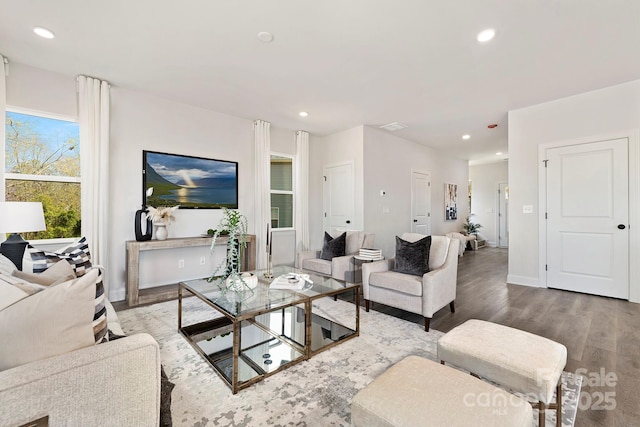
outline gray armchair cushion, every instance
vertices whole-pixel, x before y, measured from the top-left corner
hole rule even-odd
[[[369,285],[387,289],[418,297],[422,296],[422,288],[423,286],[422,277],[400,273],[393,271],[387,271],[385,272],[371,273],[369,279]]]
[[[332,273],[332,263],[333,262],[317,258],[310,259],[305,259],[302,263],[301,268],[308,270],[314,271],[318,273],[330,276]]]
[[[333,257],[345,256],[346,238],[346,232],[341,234],[340,236],[334,238],[325,231],[324,237],[324,241],[323,246],[320,257],[321,259],[330,261]]]
[[[412,275],[421,276],[429,271],[429,255],[431,243],[431,236],[428,236],[414,242],[410,242],[402,239],[396,236],[396,245],[395,264],[394,271]]]

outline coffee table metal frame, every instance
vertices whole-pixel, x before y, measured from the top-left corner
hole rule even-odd
[[[267,377],[296,364],[345,341],[359,336],[360,326],[360,284],[350,283],[311,273],[313,282],[329,280],[331,285],[340,285],[329,289],[324,289],[324,283],[316,288],[291,291],[277,290],[283,292],[291,293],[291,299],[287,302],[271,307],[269,303],[263,308],[241,312],[240,306],[243,302],[238,302],[237,314],[233,313],[210,299],[197,289],[194,283],[205,281],[206,279],[192,281],[180,282],[178,289],[178,330],[199,354],[213,367],[215,371],[230,388],[233,394]],[[271,371],[262,370],[249,360],[242,358],[244,362],[250,365],[258,374],[252,378],[241,383],[238,378],[239,368],[239,358],[243,357],[242,352],[251,348],[241,349],[241,324],[244,320],[262,330],[277,340],[301,353],[301,357],[292,360]],[[336,341],[312,350],[312,333],[313,301],[320,298],[336,296],[349,291],[353,292],[356,312],[355,330],[350,329],[353,333]],[[232,354],[232,377],[230,381],[220,369],[198,345],[192,336],[202,333],[230,327],[232,326],[233,335]],[[255,317],[300,305],[304,306],[305,320],[305,336],[303,345],[260,323]],[[224,316],[186,326],[182,325],[183,309],[182,298],[187,297],[186,293],[193,295]],[[275,276],[289,272],[305,272],[291,267],[275,267]],[[271,280],[264,279],[261,271],[256,271],[259,281],[258,287],[268,287]],[[256,289],[256,292],[268,292],[268,289]]]

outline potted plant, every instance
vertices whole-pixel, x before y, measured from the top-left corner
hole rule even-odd
[[[164,240],[168,237],[168,232],[166,228],[171,222],[175,220],[173,212],[180,207],[178,205],[171,207],[159,207],[157,208],[150,206],[147,207],[148,212],[148,216],[156,227],[156,238],[159,240]]]
[[[212,237],[211,252],[213,253],[218,237],[223,235],[228,236],[227,249],[227,258],[218,265],[209,280],[210,281],[218,279],[224,284],[223,289],[239,291],[250,290],[255,278],[251,273],[241,273],[240,270],[243,253],[247,246],[246,236],[247,234],[247,218],[239,212],[240,211],[223,208],[223,217],[215,230],[213,230]]]
[[[477,235],[482,225],[478,223],[474,223],[470,220],[472,215],[470,215],[466,217],[466,222],[467,223],[463,224],[463,227],[465,234],[470,235]]]

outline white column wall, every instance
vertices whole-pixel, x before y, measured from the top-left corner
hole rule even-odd
[[[509,215],[510,229],[509,264],[508,282],[512,283],[535,286],[539,286],[539,226],[540,212],[538,200],[539,193],[538,182],[539,166],[538,145],[566,141],[579,138],[633,132],[640,128],[640,80],[630,82],[601,89],[509,112],[509,175],[510,197]],[[533,214],[523,214],[523,205],[533,205]],[[640,284],[632,278],[632,286],[637,288]],[[640,178],[633,175],[632,179],[636,184]]]

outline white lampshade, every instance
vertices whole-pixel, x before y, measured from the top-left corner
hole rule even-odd
[[[0,233],[12,233],[33,232],[46,230],[42,204],[41,202],[0,202]]]

